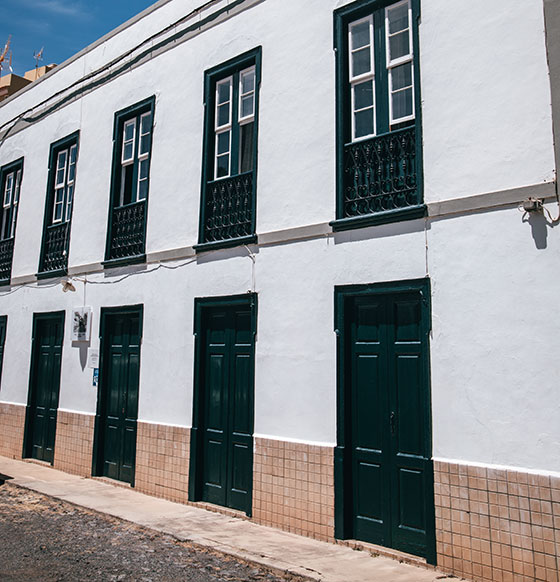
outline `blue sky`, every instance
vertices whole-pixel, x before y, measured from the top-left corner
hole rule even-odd
[[[0,21],[0,52],[11,33],[12,67],[15,73],[21,75],[26,71],[35,67],[34,53],[44,47],[43,60],[40,64],[61,63],[108,32],[154,3],[157,0],[0,0],[2,7]],[[3,75],[10,71],[3,70]]]

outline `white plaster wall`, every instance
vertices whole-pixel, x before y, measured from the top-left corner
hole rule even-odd
[[[255,434],[332,444],[336,441],[335,337],[333,331],[333,287],[339,285],[431,277],[433,288],[432,392],[434,423],[434,456],[552,470],[560,469],[559,405],[554,351],[558,330],[554,313],[558,232],[549,228],[545,248],[537,249],[530,230],[516,210],[502,210],[425,222],[421,220],[358,230],[316,240],[255,247],[255,271],[244,247],[167,264],[178,268],[134,275],[118,283],[119,277],[138,268],[88,274],[85,302],[94,309],[92,337],[97,339],[100,307],[144,303],[139,418],[189,427],[193,416],[193,298],[246,293],[254,277],[259,298],[258,337],[256,351]],[[148,218],[147,252],[185,247],[197,242],[202,150],[204,70],[262,44],[263,60],[259,137],[257,233],[323,222],[334,219],[334,54],[332,50],[332,11],[340,2],[267,0],[208,30],[74,102],[0,144],[0,166],[25,156],[13,276],[31,275],[38,269],[50,143],[80,128],[81,133],[69,261],[72,268],[103,261],[107,226],[114,112],[156,94]],[[466,9],[442,0],[422,1],[421,46],[425,189],[427,202],[534,184],[552,179],[553,152],[541,5],[531,0],[511,11],[503,0],[483,5],[477,0]],[[0,290],[0,312],[9,315],[0,400],[25,403],[27,399],[32,313],[65,309],[67,313],[60,400],[60,408],[94,413],[97,395],[79,348],[70,343],[70,309],[84,303],[82,282],[73,295],[44,284],[7,295]],[[0,124],[97,66],[193,7],[195,3],[171,2],[7,104],[0,106]],[[541,248],[541,226],[533,225]]]
[[[432,390],[435,457],[560,471],[560,394],[558,390],[560,371],[557,365],[557,345],[560,329],[557,313],[558,265],[560,246],[557,230],[546,226],[542,218],[531,219],[532,224],[522,222],[522,215],[517,208],[434,221],[428,234],[430,249],[430,274],[433,286]]]
[[[508,189],[554,180],[554,155],[552,137],[551,102],[546,54],[542,0],[530,0],[516,3],[514,10],[509,0],[454,2],[446,0],[422,1],[422,16],[420,30],[422,111],[423,117],[425,201],[430,202]]]

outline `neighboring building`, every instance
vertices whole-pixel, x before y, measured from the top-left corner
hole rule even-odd
[[[140,491],[182,502],[208,503],[245,513],[257,522],[324,540],[355,539],[418,555],[450,572],[478,580],[558,580],[560,536],[560,396],[556,349],[560,323],[555,310],[560,282],[557,189],[553,127],[560,118],[559,63],[559,2],[506,2],[282,0],[162,0],[0,105],[0,184],[3,204],[0,220],[0,370],[0,455],[44,461],[64,471],[125,481]],[[535,211],[519,212],[523,201]]]
[[[56,67],[56,64],[52,64],[45,66],[37,67],[25,73],[24,77],[19,76],[12,73],[0,77],[0,102],[14,94],[28,85],[32,82],[38,79]]]

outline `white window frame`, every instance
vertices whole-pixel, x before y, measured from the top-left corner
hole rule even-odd
[[[77,144],[73,144],[68,151],[68,164],[67,177],[68,175],[67,184],[66,194],[65,209],[65,220],[66,222],[70,220],[71,214],[72,209],[75,179],[76,174],[77,156]],[[70,179],[71,173],[71,167],[74,166],[74,177]],[[72,159],[73,155],[75,156],[73,162]]]
[[[18,169],[16,174],[15,187],[12,196],[12,218],[10,228],[9,237],[7,238],[12,238],[15,234],[15,228],[17,216],[17,208],[19,203],[19,199],[21,183],[22,170]]]
[[[253,122],[255,118],[256,82],[256,68],[254,65],[245,69],[244,69],[239,72],[239,92],[238,115],[238,122],[240,126]],[[242,116],[242,98],[253,95],[253,102],[252,113],[246,116]],[[253,82],[254,84],[253,89],[244,93],[242,91],[242,76],[252,72],[253,76]]]
[[[377,134],[377,125],[376,121],[377,111],[377,106],[375,96],[376,89],[374,51],[374,30],[373,15],[371,14],[363,18],[353,21],[348,24],[347,35],[349,83],[351,107],[351,142],[354,143],[369,139]],[[358,49],[352,49],[352,28],[364,22],[368,22],[370,35],[369,41],[370,55],[370,71],[357,76],[353,76],[353,53],[359,50],[363,50],[365,46]],[[372,84],[373,99],[373,103],[371,107],[364,108],[358,111],[355,110],[354,86],[370,80]],[[369,134],[355,138],[356,129],[355,118],[355,113],[371,108],[373,111],[373,132]]]
[[[214,159],[214,177],[216,180],[231,177],[232,150],[233,102],[233,74],[216,82],[215,91],[215,115],[214,130],[215,136]],[[227,174],[218,177],[218,157],[224,157],[224,153],[218,155],[218,141],[220,134],[229,133],[228,166]],[[220,126],[218,124],[218,108],[226,103],[219,103],[218,96],[220,86],[229,83],[229,97],[227,102],[229,105],[229,119],[228,123]]]
[[[410,121],[415,119],[415,93],[414,89],[415,85],[414,70],[414,54],[412,30],[412,9],[410,0],[403,0],[385,8],[385,33],[386,55],[386,63],[388,82],[389,120],[389,125]],[[393,112],[393,70],[394,68],[407,63],[411,63],[411,78],[412,106],[412,114],[407,116],[394,119]],[[389,12],[402,5],[407,5],[408,13],[409,54],[392,60],[390,58],[389,38],[394,35],[389,34]],[[409,87],[395,91],[400,93]],[[404,31],[400,31],[393,34],[400,34]]]
[[[135,117],[125,121],[123,125],[122,141],[121,162],[121,166],[125,166],[134,163],[135,155],[136,143],[136,136],[137,132],[136,123],[137,118]],[[132,142],[132,153],[130,158],[125,158],[125,145]],[[126,133],[126,127],[133,125],[133,133],[131,139],[125,139]]]
[[[15,171],[11,171],[6,177],[4,190],[3,197],[3,208],[5,209],[11,206],[12,199],[14,186]],[[9,197],[7,201],[6,197],[9,191]],[[9,182],[10,186],[8,187]]]
[[[63,223],[65,216],[65,198],[68,170],[69,154],[70,148],[60,149],[57,153],[55,172],[53,205],[52,224]],[[62,182],[58,181],[59,170],[63,170],[63,175]],[[63,168],[60,165],[60,160],[63,154],[65,154],[65,160]],[[56,217],[58,207],[61,207],[60,218]],[[58,193],[61,192],[60,200],[58,200]]]
[[[135,198],[136,198],[135,202],[146,199],[140,197],[140,188],[141,182],[149,180],[149,174],[144,178],[141,177],[141,167],[143,162],[148,160],[150,153],[150,148],[145,152],[141,152],[142,137],[152,134],[152,124],[150,124],[148,132],[143,133],[142,131],[143,119],[151,117],[152,113],[153,112],[149,111],[140,115],[138,123],[139,128],[138,135],[138,145],[137,149],[138,153],[137,160],[138,158],[138,168],[137,185]]]

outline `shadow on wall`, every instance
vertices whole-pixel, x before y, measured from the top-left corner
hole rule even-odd
[[[86,367],[88,356],[88,349],[91,342],[76,341],[72,341],[72,347],[79,348],[79,353],[80,365],[83,373]]]
[[[529,224],[531,228],[531,233],[537,250],[542,250],[547,248],[548,228],[554,229],[560,222],[560,205],[559,208],[559,217],[554,219],[545,207],[545,212],[525,212],[521,221]]]

